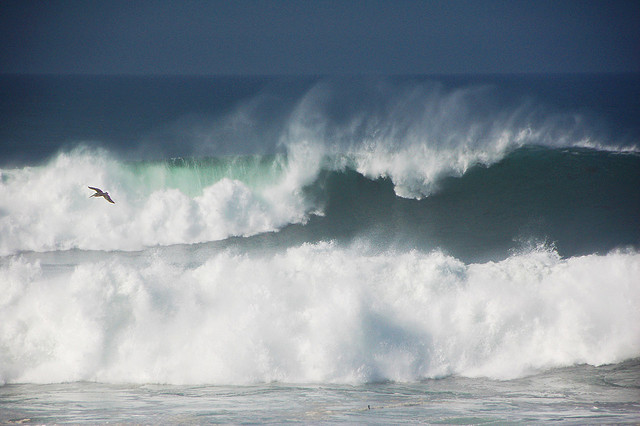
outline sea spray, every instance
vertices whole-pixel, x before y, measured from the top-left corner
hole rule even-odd
[[[348,85],[344,81],[322,81],[309,89],[300,100],[289,117],[280,143],[288,147],[297,147],[301,142],[323,153],[330,158],[339,158],[343,155],[350,159],[357,171],[370,178],[389,177],[394,184],[396,195],[408,198],[422,198],[435,192],[442,177],[461,176],[471,167],[478,164],[491,165],[513,150],[526,145],[538,145],[552,148],[581,146],[600,147],[608,145],[597,140],[598,134],[581,115],[556,112],[530,99],[516,99],[501,103],[498,89],[491,85],[475,85],[451,89],[434,82],[411,82],[395,85],[384,82]]]

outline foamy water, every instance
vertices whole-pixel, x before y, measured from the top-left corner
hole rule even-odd
[[[105,261],[83,261],[73,252],[59,255],[56,266],[18,256],[4,261],[0,273],[2,321],[0,339],[3,344],[0,377],[4,383],[22,382],[45,383],[76,381],[194,384],[203,383],[233,384],[278,381],[356,383],[389,380],[405,382],[450,375],[507,379],[554,367],[585,363],[596,365],[620,362],[640,354],[640,255],[634,252],[561,259],[552,251],[541,250],[515,255],[501,262],[468,265],[440,253],[419,252],[366,254],[365,247],[342,248],[328,242],[294,248],[272,255],[214,252],[197,265],[174,263],[171,249],[160,256],[151,251],[133,260],[125,253],[111,255]]]

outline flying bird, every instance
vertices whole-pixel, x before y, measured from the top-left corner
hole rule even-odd
[[[89,186],[88,188],[93,190],[97,192],[90,196],[90,198],[93,197],[102,197],[106,200],[111,203],[115,203],[110,197],[108,193],[109,192],[103,192],[101,189]]]

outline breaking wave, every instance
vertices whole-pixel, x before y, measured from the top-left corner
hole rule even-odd
[[[81,381],[141,383],[174,383],[333,382],[356,383],[385,380],[411,381],[454,374],[507,379],[554,367],[581,363],[598,364],[613,363],[640,355],[640,255],[633,251],[562,259],[552,250],[542,248],[518,254],[499,262],[467,265],[440,252],[372,252],[365,246],[341,247],[328,242],[298,246],[273,255],[219,252],[190,267],[173,263],[171,252],[148,253],[135,261],[121,256],[76,265],[42,265],[21,257],[1,266],[0,303],[4,318],[0,326],[0,381],[7,383]]]

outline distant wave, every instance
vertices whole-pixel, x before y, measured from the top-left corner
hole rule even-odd
[[[383,174],[370,176],[359,172],[357,155],[326,156],[316,152],[313,146],[302,152],[299,147],[288,155],[211,158],[180,158],[157,161],[127,162],[116,160],[107,153],[81,149],[61,154],[44,166],[0,170],[0,254],[34,251],[80,249],[103,250],[137,250],[158,245],[191,244],[280,230],[288,225],[314,222],[313,240],[338,239],[375,235],[387,241],[405,240],[417,248],[447,248],[462,256],[461,249],[491,251],[497,243],[503,249],[513,246],[514,239],[529,238],[557,241],[560,252],[578,254],[606,251],[619,246],[638,245],[640,237],[635,220],[640,213],[640,202],[637,190],[640,179],[640,156],[634,153],[616,153],[584,149],[520,148],[490,166],[477,164],[460,177],[446,175],[428,185],[435,194],[421,201],[397,197],[397,182]],[[117,204],[111,205],[89,198],[88,185],[96,185],[109,191]],[[392,162],[384,153],[378,162]]]
[[[292,224],[305,224],[319,215],[334,213],[326,226],[336,230],[342,221],[360,230],[373,218],[383,230],[392,226],[401,231],[391,238],[424,235],[417,247],[450,248],[434,231],[447,228],[452,236],[469,225],[471,237],[482,226],[501,239],[528,238],[528,228],[544,228],[534,237],[555,241],[554,233],[574,234],[577,229],[603,229],[597,237],[608,243],[585,248],[586,252],[602,252],[620,245],[637,244],[638,230],[629,225],[629,218],[638,213],[638,147],[608,138],[579,113],[551,109],[529,99],[505,95],[502,90],[488,84],[449,88],[439,83],[408,80],[401,82],[321,80],[288,98],[288,106],[266,114],[271,97],[263,93],[218,116],[208,127],[189,121],[184,143],[160,143],[156,155],[166,146],[183,146],[194,155],[148,159],[123,157],[123,142],[105,142],[105,148],[80,146],[61,150],[43,164],[0,169],[0,256],[18,252],[80,249],[103,250],[138,250],[159,245],[202,243],[281,230]],[[117,202],[113,207],[88,199],[87,184],[105,188]],[[394,213],[379,214],[385,206],[376,207],[376,198],[386,198],[386,184],[392,185]],[[384,182],[379,190],[363,193],[353,179],[353,173],[369,182]],[[561,201],[577,194],[574,223],[568,220]],[[232,145],[244,155],[207,155],[221,144]],[[534,211],[521,224],[511,220],[519,208],[521,218]],[[428,204],[402,203],[399,198],[410,200],[432,199]],[[137,140],[133,149],[145,149],[145,141]],[[505,233],[499,232],[497,218],[503,218]],[[354,212],[336,208],[338,199]],[[432,219],[433,226],[426,230],[424,217]],[[484,198],[474,201],[472,191]],[[457,227],[451,219],[465,221]],[[488,243],[475,239],[476,247]],[[460,247],[474,239],[460,240]]]

